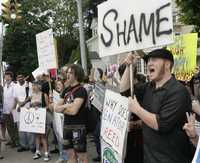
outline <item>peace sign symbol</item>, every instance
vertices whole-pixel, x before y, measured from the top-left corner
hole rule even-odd
[[[34,113],[28,112],[27,112],[24,117],[24,120],[26,124],[31,124],[34,120]]]

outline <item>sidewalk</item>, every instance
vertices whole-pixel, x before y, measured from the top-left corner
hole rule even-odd
[[[4,157],[4,159],[2,160],[0,160],[0,163],[44,163],[43,158],[42,158],[38,160],[34,160],[32,159],[33,155],[32,153],[28,151],[29,152],[24,152],[18,153],[16,148],[10,148],[10,146],[6,146],[4,142],[3,145],[3,149],[2,154]],[[96,150],[94,145],[95,144],[91,142],[91,138],[88,138],[88,151],[89,163],[93,163],[92,160],[92,158],[96,157]],[[51,154],[51,161],[47,162],[50,163],[55,163],[58,158],[58,154]]]

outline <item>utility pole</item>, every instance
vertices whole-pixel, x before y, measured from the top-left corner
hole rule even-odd
[[[2,68],[3,64],[2,62],[3,52],[3,35],[4,29],[3,31],[4,27],[4,24],[2,20],[1,27],[1,36],[0,40],[1,38],[0,43],[0,83],[2,86],[3,82],[3,72],[2,70],[3,66]]]
[[[80,42],[81,58],[81,63],[86,75],[87,75],[87,64],[86,51],[85,42],[85,38],[83,26],[83,22],[82,7],[82,0],[76,0],[77,4],[78,13],[79,23],[79,32]]]

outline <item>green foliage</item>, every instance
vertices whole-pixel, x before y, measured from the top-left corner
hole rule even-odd
[[[38,63],[36,42],[35,35],[38,33],[53,27],[54,34],[57,41],[59,67],[69,62],[73,62],[75,59],[80,61],[79,38],[77,8],[76,4],[76,0],[47,0],[43,1],[39,0],[18,0],[21,5],[22,14],[21,12],[22,19],[19,21],[8,22],[10,23],[6,26],[6,30],[4,39],[3,54],[3,60],[10,64],[14,73],[18,72],[26,74],[30,74],[32,71],[38,67]],[[83,0],[83,6],[84,24],[86,33],[86,40],[92,35],[89,28],[93,17],[96,16],[96,5],[104,0]],[[90,63],[87,64],[90,65]]]
[[[176,0],[176,2],[178,6],[180,9],[180,20],[184,23],[189,25],[193,25],[195,26],[194,31],[200,33],[200,11],[199,13],[200,9],[200,1],[198,0]]]
[[[58,51],[59,61],[60,65],[67,63],[72,50],[76,48],[78,43],[78,36],[77,17],[76,2],[73,0],[64,1],[60,0],[47,0],[43,1],[37,0],[21,0],[20,2],[22,5],[22,12],[21,14],[23,18],[19,21],[15,21],[11,22],[6,26],[6,30],[4,39],[3,56],[3,60],[9,63],[14,71],[23,73],[30,74],[34,69],[38,67],[37,54],[36,42],[35,35],[38,33],[48,29],[53,28],[55,36],[57,40],[58,45]]]

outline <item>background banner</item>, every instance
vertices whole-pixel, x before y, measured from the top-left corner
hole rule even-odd
[[[178,36],[175,37],[175,43],[172,45],[168,46],[168,49],[173,53],[175,64],[174,62],[174,67],[173,72],[178,80],[187,80],[185,81],[191,80],[192,77],[195,69],[196,67],[197,48],[197,43],[198,37],[197,33],[189,33],[191,34],[186,34]]]

